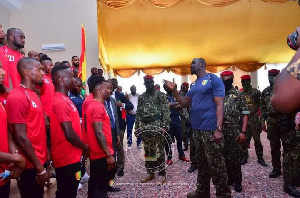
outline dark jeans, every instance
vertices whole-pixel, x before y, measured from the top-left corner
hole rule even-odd
[[[10,181],[9,181],[4,184],[6,185],[0,186],[0,197],[3,198],[9,198],[10,190]]]
[[[107,185],[110,180],[114,178],[116,172],[116,168],[112,170],[108,171],[108,167],[107,162],[105,157],[100,159],[90,161],[90,177],[88,183],[88,198],[99,198],[106,197],[108,188],[108,185]]]
[[[80,178],[81,177],[76,176],[76,174],[80,175],[81,163],[79,162],[77,163],[71,164],[63,167],[57,168],[55,170],[56,172],[57,188],[56,194],[56,198],[66,198],[64,197],[72,198],[76,198],[77,194],[77,189],[79,184]]]
[[[133,126],[135,122],[135,117],[137,116],[133,115],[132,115],[128,113],[127,113],[126,117],[127,131],[127,144],[131,146],[132,144],[132,136]],[[141,145],[140,144],[142,140],[141,137],[138,137],[137,140],[137,145]]]
[[[179,156],[180,157],[186,156],[185,155],[182,148],[182,140],[181,127],[182,126],[178,125],[171,124],[169,132],[170,137],[167,144],[166,143],[165,149],[168,161],[172,159],[172,151],[171,146],[173,137],[175,136],[177,144],[177,148]]]
[[[21,173],[20,178],[17,183],[18,183],[18,187],[21,195],[21,198],[43,198],[44,188],[43,186],[39,186],[36,179],[36,170],[34,169],[26,169]]]

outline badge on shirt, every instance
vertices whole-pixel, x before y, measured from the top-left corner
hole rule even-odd
[[[202,83],[202,85],[206,85],[208,81],[209,80],[203,80]]]
[[[46,78],[45,81],[45,83],[49,84],[49,82]]]

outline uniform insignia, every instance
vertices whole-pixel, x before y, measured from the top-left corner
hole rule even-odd
[[[208,81],[209,80],[203,80],[202,83],[202,85],[206,85]]]

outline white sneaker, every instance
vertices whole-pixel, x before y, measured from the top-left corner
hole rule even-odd
[[[80,183],[84,183],[88,181],[90,176],[89,176],[86,172],[82,178],[81,177]]]
[[[77,190],[81,190],[83,187],[81,183],[79,183],[78,188]]]
[[[140,149],[142,148],[142,144],[138,144],[140,145],[136,146]]]
[[[128,146],[127,149],[130,150],[131,148],[131,146]]]

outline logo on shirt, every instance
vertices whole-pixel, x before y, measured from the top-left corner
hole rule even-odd
[[[202,83],[202,85],[206,85],[208,81],[209,80],[203,80]]]
[[[49,82],[46,78],[45,81],[45,83],[49,84]]]

